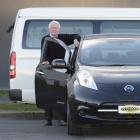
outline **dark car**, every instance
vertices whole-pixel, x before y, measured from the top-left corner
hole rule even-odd
[[[67,115],[68,130],[68,134],[80,134],[83,127],[95,127],[96,125],[109,124],[136,124],[140,123],[140,35],[128,34],[110,34],[106,35],[93,35],[85,36],[81,41],[80,46],[75,63],[70,61],[73,60],[71,56],[68,63],[63,60],[58,59],[53,61],[52,65],[44,65],[40,64],[37,66],[35,78],[35,84],[36,102],[38,107],[43,109],[50,108],[56,110],[61,113]],[[64,73],[55,70],[59,68],[68,70]]]

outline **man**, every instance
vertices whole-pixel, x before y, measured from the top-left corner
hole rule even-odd
[[[65,53],[66,53],[64,48],[60,45],[62,40],[62,44],[63,42],[67,45],[73,44],[77,47],[79,46],[79,42],[81,38],[79,35],[75,34],[59,34],[60,32],[60,23],[57,21],[51,21],[49,24],[49,35],[44,36],[41,42],[41,63],[43,64],[47,63],[48,64],[52,64],[50,63],[54,60],[52,59],[64,59],[65,55]],[[53,111],[49,109],[45,110],[45,115],[47,120],[47,124],[45,125],[52,125],[53,113]],[[55,40],[54,41],[54,42],[51,41],[50,38]],[[60,40],[58,43],[57,40],[58,39]]]
[[[41,61],[44,63],[46,63],[46,61],[50,63],[51,65],[52,60],[55,59],[63,59],[65,55],[65,51],[63,47],[62,46],[57,44],[50,41],[48,41],[50,37],[51,38],[58,39],[62,41],[67,45],[70,45],[74,43],[74,44],[77,48],[79,46],[79,42],[81,38],[78,34],[59,34],[60,32],[60,23],[57,21],[51,21],[49,24],[49,35],[48,35],[44,37],[43,38],[41,42],[41,48],[42,52],[45,52],[42,55]]]

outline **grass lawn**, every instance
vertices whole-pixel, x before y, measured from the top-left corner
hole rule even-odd
[[[37,108],[37,106],[32,104],[28,104],[18,103],[0,103],[0,110],[2,110],[9,111],[7,110],[12,111],[43,111],[41,109]]]
[[[0,96],[9,96],[9,93],[6,91],[0,91]]]
[[[38,108],[37,107],[35,104],[25,104],[21,103],[7,102],[9,103],[5,102],[7,103],[0,102],[0,110],[6,111],[10,110],[8,111],[44,111]],[[9,95],[8,91],[1,91],[0,89],[0,97],[5,96],[8,98],[10,97],[8,97]]]

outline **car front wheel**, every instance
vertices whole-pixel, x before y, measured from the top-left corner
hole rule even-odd
[[[71,114],[69,108],[69,104],[67,104],[67,123],[68,135],[81,135],[82,133],[82,128],[79,127],[74,124],[71,118]]]

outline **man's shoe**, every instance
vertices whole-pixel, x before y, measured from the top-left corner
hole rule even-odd
[[[59,122],[60,127],[61,126],[66,126],[67,124],[65,121],[61,120]]]
[[[50,121],[49,121],[44,125],[47,126],[52,126],[52,122]]]

